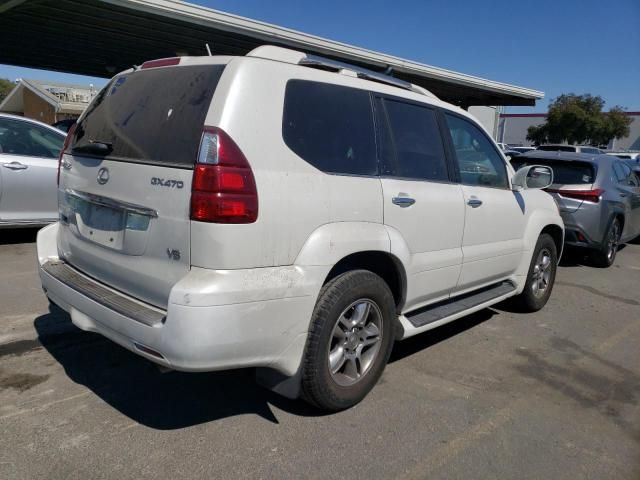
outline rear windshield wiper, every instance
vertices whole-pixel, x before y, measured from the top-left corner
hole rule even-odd
[[[89,143],[82,145],[73,147],[72,153],[84,153],[96,155],[103,156],[109,155],[113,150],[113,143],[96,140],[89,140]]]

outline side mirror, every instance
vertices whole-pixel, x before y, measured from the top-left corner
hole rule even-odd
[[[553,172],[551,168],[547,166],[532,165],[519,169],[513,177],[512,182],[513,190],[530,189],[543,189],[549,187],[553,182]]]

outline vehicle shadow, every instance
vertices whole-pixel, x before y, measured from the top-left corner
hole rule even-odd
[[[38,232],[40,228],[19,228],[15,229],[0,229],[0,245],[4,245],[26,243],[32,243],[36,241],[37,232]]]
[[[399,360],[435,345],[439,343],[473,328],[485,322],[499,314],[499,312],[491,308],[487,308],[436,328],[430,331],[426,332],[396,343],[392,352],[389,362],[391,363]]]
[[[584,266],[593,268],[597,268],[589,257],[589,252],[588,250],[575,247],[566,246],[560,261],[559,266],[564,267],[577,267]],[[618,248],[618,253],[626,248],[626,244],[620,244]]]
[[[170,372],[164,373],[154,364],[130,352],[98,334],[82,331],[72,324],[68,314],[52,304],[50,312],[35,319],[34,323],[40,345],[60,363],[71,380],[85,386],[111,406],[138,423],[159,430],[170,430],[183,428],[243,414],[253,414],[277,424],[278,420],[271,408],[272,405],[286,412],[300,416],[316,417],[328,414],[310,406],[301,400],[287,399],[256,385],[254,369],[199,373]],[[390,362],[396,361],[448,339],[492,318],[498,312],[486,309],[439,328],[396,344]]]
[[[286,399],[255,384],[255,371],[251,369],[219,372],[189,373],[171,371],[164,373],[154,364],[130,352],[98,334],[82,331],[73,325],[67,313],[52,305],[50,312],[35,319],[34,324],[40,344],[60,363],[71,380],[85,386],[111,406],[138,423],[158,430],[173,430],[244,414],[254,414],[274,423],[279,423],[270,405],[298,416],[321,416],[325,413],[315,409],[303,402]]]

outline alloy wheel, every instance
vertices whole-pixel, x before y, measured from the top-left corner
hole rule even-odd
[[[371,368],[379,353],[383,331],[382,314],[376,303],[368,299],[360,299],[354,302],[341,313],[334,327],[329,345],[328,360],[329,371],[333,380],[340,386],[350,386],[360,381]]]
[[[609,262],[612,262],[616,254],[619,245],[620,229],[618,221],[614,221],[610,230],[609,235],[607,241],[607,258]]]
[[[552,265],[552,260],[551,253],[548,249],[544,248],[539,253],[533,268],[532,277],[533,281],[531,286],[533,293],[536,297],[542,297],[548,289],[552,271],[551,267]]]

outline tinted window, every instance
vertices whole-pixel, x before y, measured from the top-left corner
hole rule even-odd
[[[572,152],[576,152],[576,147],[570,146],[565,146],[547,145],[537,146],[537,150],[546,151],[559,151]]]
[[[635,182],[635,176],[633,173],[631,168],[626,164],[617,161],[614,165],[614,169],[615,175],[619,183],[628,186],[637,186]]]
[[[459,166],[462,183],[472,185],[505,188],[509,187],[505,163],[485,133],[469,121],[453,115],[445,114],[456,154],[457,160]]]
[[[142,70],[114,78],[96,97],[87,110],[86,114],[77,127],[74,148],[86,146],[92,141],[108,143],[113,146],[109,158],[186,166],[191,166],[195,163],[205,119],[213,94],[224,68],[220,65],[172,67]]]
[[[596,173],[593,164],[586,162],[554,160],[538,159],[530,159],[518,157],[511,161],[511,165],[517,170],[525,166],[538,165],[548,166],[552,168],[554,176],[554,184],[563,185],[567,185],[590,184],[594,182]]]
[[[373,116],[369,93],[361,90],[329,84],[299,80],[289,80],[286,88],[282,129],[284,141],[290,149],[307,162],[324,172],[363,175],[376,175],[377,169]]]
[[[582,153],[595,154],[599,154],[601,153],[599,149],[588,147],[581,147],[581,151]]]
[[[4,118],[0,118],[0,153],[9,154],[50,158],[57,158],[64,142],[64,134],[49,130],[29,122]]]
[[[391,134],[390,138],[392,147],[389,159],[391,164],[389,173],[399,177],[439,181],[449,181],[442,139],[437,122],[436,112],[428,108],[392,100],[384,100]]]

